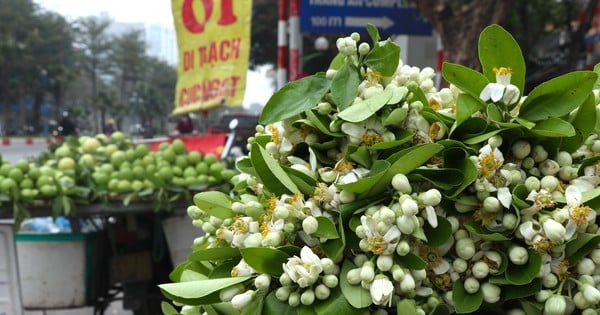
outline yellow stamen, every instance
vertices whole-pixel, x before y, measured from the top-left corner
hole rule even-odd
[[[445,273],[446,274],[437,275],[434,277],[432,281],[434,285],[444,291],[447,291],[451,289],[453,281],[451,279],[449,274]]]
[[[499,267],[497,263],[494,261],[490,259],[486,256],[484,255],[482,259],[485,264],[487,265],[489,269],[494,270],[498,270]]]
[[[572,209],[570,217],[578,226],[583,224],[587,222],[588,221],[588,217],[590,213],[591,209],[590,207],[584,205],[580,205]]]
[[[438,110],[442,109],[442,105],[434,98],[431,98],[429,101],[429,103],[430,107],[436,111],[440,111]]]
[[[502,161],[496,159],[493,152],[490,152],[485,155],[481,157],[479,164],[479,169],[482,175],[487,178],[493,175],[497,169],[499,169],[502,165]]]
[[[280,139],[279,130],[273,125],[269,125],[267,128],[268,130],[271,134],[271,141],[272,141],[277,145],[281,144],[280,143]]]
[[[375,236],[377,237],[370,238],[367,240],[368,244],[368,249],[372,252],[377,255],[381,255],[384,251],[386,247],[386,243],[382,237],[380,236]]]
[[[334,170],[338,172],[345,173],[352,170],[353,168],[354,163],[353,163],[349,161],[339,161],[334,168]]]
[[[299,201],[303,200],[303,195],[298,193],[296,193],[285,201],[287,202],[285,203],[292,204],[297,203]]]
[[[261,224],[259,229],[262,237],[264,238],[265,237],[268,235],[269,231],[268,223],[265,221],[264,220]]]
[[[369,84],[369,86],[372,86],[377,84],[381,78],[382,77],[380,72],[376,71],[371,71],[367,73],[367,80]]]
[[[558,278],[562,281],[566,279],[569,275],[571,273],[567,270],[570,268],[570,264],[568,260],[566,259],[565,259],[561,261],[558,267],[557,274]]]
[[[484,211],[480,210],[476,210],[473,214],[473,219],[476,221],[480,221],[483,226],[487,225],[493,222],[496,218],[497,214]]]
[[[239,219],[238,219],[233,222],[232,227],[233,231],[238,231],[236,232],[244,233],[248,232],[248,227],[246,223],[243,220]]]
[[[379,134],[375,132],[371,131],[366,131],[361,137],[361,144],[363,145],[370,146],[378,143],[383,141],[383,137]]]
[[[551,242],[548,238],[542,237],[532,243],[532,248],[538,252],[540,254],[549,252],[552,246]]]
[[[429,135],[432,140],[437,140],[439,139],[441,135],[440,134],[442,129],[441,124],[437,123],[433,123],[430,128],[429,133]]]
[[[278,200],[277,197],[273,196],[269,198],[267,202],[268,203],[268,207],[266,210],[268,214],[272,214],[277,205]]]
[[[495,74],[503,75],[512,74],[512,68],[508,67],[503,67],[497,68],[499,67],[494,67],[493,70]]]

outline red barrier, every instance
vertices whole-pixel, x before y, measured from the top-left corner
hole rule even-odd
[[[5,136],[2,140],[2,144],[5,145],[10,145],[10,138],[6,137]]]
[[[188,151],[198,151],[204,154],[212,153],[219,157],[224,147],[227,137],[227,133],[219,133],[215,134],[202,135],[188,136],[182,136],[177,138],[183,141]],[[152,142],[148,143],[149,148],[153,151],[157,151],[160,144],[165,142],[172,143],[174,139],[170,139],[165,141]]]

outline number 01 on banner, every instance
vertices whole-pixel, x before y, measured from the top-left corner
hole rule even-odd
[[[242,105],[245,90],[250,44],[250,36],[252,1],[216,0],[172,0],[172,8],[177,37],[179,53],[178,76],[175,99],[175,107],[174,114],[180,114],[217,107],[224,103],[233,107]]]

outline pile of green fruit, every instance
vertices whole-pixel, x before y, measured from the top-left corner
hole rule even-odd
[[[155,209],[169,209],[169,205],[181,199],[190,200],[197,191],[212,190],[229,191],[231,178],[236,174],[231,163],[218,159],[213,153],[203,154],[197,151],[188,151],[184,143],[181,139],[161,143],[156,151],[151,151],[148,145],[144,143],[135,144],[121,132],[114,132],[109,139],[106,135],[71,137],[62,142],[50,145],[47,150],[34,159],[23,159],[13,164],[0,160],[0,217],[11,213],[18,220],[28,216],[31,208],[53,208],[53,215],[68,215],[76,211],[77,207],[97,203],[118,203],[126,206],[132,202],[144,202],[151,203]]]

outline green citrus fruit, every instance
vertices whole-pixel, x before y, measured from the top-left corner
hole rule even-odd
[[[89,137],[87,138],[86,138],[82,144],[81,148],[83,153],[92,153],[96,151],[102,144],[101,143],[98,139]]]
[[[0,167],[0,175],[7,177],[10,171],[13,167],[11,164],[2,164]]]
[[[118,167],[124,162],[126,161],[126,157],[125,152],[121,151],[122,150],[118,150],[111,154],[110,156],[110,160],[113,165],[113,166]]]
[[[176,156],[177,156],[172,148],[168,148],[162,151],[161,152],[161,157],[166,161],[171,164],[175,162]]]
[[[17,168],[22,169],[20,170],[24,173],[28,173],[28,172],[30,168],[30,164],[27,160],[23,159],[21,159],[16,162],[14,166]]]
[[[29,189],[34,188],[35,185],[33,180],[30,178],[24,178],[20,183],[20,185],[19,185],[21,189]]]
[[[171,146],[176,155],[182,155],[186,153],[187,151],[187,149],[183,140],[179,139],[175,139],[171,144]]]
[[[199,162],[201,163],[197,163],[195,167],[198,174],[208,174],[209,168],[208,164],[205,162]]]
[[[37,180],[41,174],[41,172],[39,168],[35,166],[31,166],[27,174],[28,177],[34,180]]]
[[[236,173],[234,170],[225,168],[221,172],[221,178],[226,181],[229,181]]]
[[[197,177],[198,173],[194,167],[190,166],[189,166],[185,168],[183,172],[184,177]]]
[[[20,183],[24,178],[23,170],[22,172],[21,169],[17,168],[12,168],[9,172],[8,176],[6,177],[13,179],[16,183]]]
[[[161,179],[167,182],[168,182],[172,180],[174,175],[173,174],[172,170],[168,167],[161,167],[158,171],[157,176]]]
[[[200,152],[196,151],[190,151],[187,156],[189,166],[190,165],[196,165],[196,164],[201,162],[202,160],[202,156]]]
[[[60,159],[58,165],[58,169],[63,171],[67,170],[71,170],[75,169],[76,163],[74,159],[70,157],[64,157]]]
[[[217,163],[219,162],[211,164],[210,163],[209,170],[209,174],[213,176],[218,177],[220,178],[221,174],[221,171],[225,169],[225,166],[221,163]]]
[[[138,159],[142,159],[143,158],[150,152],[149,148],[147,144],[138,144],[135,148],[135,154]]]
[[[132,183],[128,180],[119,180],[117,184],[117,191],[123,193],[127,193],[133,191],[132,188]]]
[[[41,187],[45,186],[46,185],[54,185],[53,177],[45,175],[40,175],[40,176],[36,181],[36,186],[41,189]]]
[[[0,191],[6,192],[10,192],[13,188],[17,188],[18,186],[17,182],[11,178],[4,178],[0,183]]]
[[[211,153],[207,153],[209,154],[204,155],[203,161],[207,163],[208,164],[212,164],[216,162],[217,162],[218,159],[215,154]]]
[[[54,153],[57,158],[67,157],[72,155],[71,149],[65,144],[62,145],[56,149]]]
[[[110,156],[109,157],[115,152],[119,150],[118,146],[115,144],[110,144],[106,146],[105,149],[106,156]]]
[[[96,163],[96,161],[93,155],[89,153],[85,153],[81,155],[78,160],[78,164],[85,167],[90,168],[94,167]]]
[[[110,137],[112,139],[115,141],[120,142],[124,141],[126,138],[125,134],[122,132],[120,131],[116,131],[112,133]]]
[[[188,160],[186,156],[184,155],[177,155],[175,159],[175,165],[181,168],[181,169],[185,169],[188,165]]]
[[[43,196],[50,197],[55,196],[57,192],[57,188],[55,185],[47,184],[49,185],[44,185],[39,188],[40,192]]]

